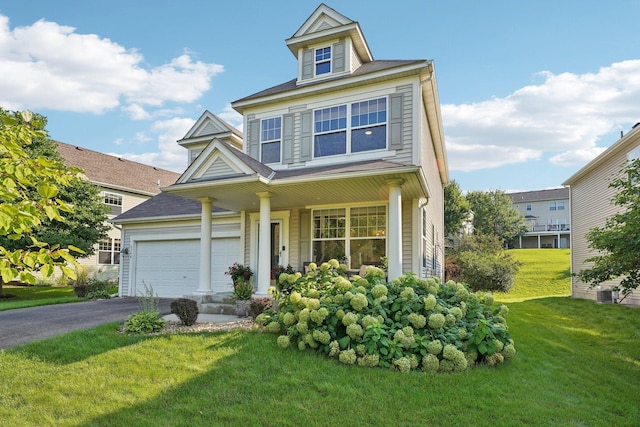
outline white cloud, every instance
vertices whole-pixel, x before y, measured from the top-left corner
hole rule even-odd
[[[189,53],[185,53],[166,64],[150,69],[143,68],[143,56],[134,49],[128,49],[108,39],[92,34],[77,34],[74,28],[43,20],[28,26],[11,29],[7,17],[0,14],[0,106],[11,109],[31,108],[36,110],[43,108],[62,111],[101,113],[124,104],[123,108],[134,120],[147,119],[149,114],[144,107],[158,107],[167,102],[189,103],[197,99],[210,88],[211,78],[224,70],[221,65],[193,61]]]
[[[117,156],[141,163],[155,166],[161,168],[178,172],[182,172],[186,169],[187,163],[187,150],[175,142],[183,137],[194,124],[195,120],[190,118],[176,118],[155,122],[147,132],[156,136],[158,143],[158,151],[141,153],[109,153]],[[144,133],[146,140],[151,140],[151,137]]]
[[[475,104],[443,105],[442,111],[450,170],[467,171],[492,168],[539,159],[546,152],[553,154],[549,162],[555,165],[571,166],[583,164],[593,158],[604,149],[596,145],[599,138],[624,125],[638,122],[637,106],[640,101],[640,60],[629,60],[601,68],[598,72],[579,75],[570,73],[554,74],[547,72],[538,73],[543,79],[542,83],[521,88],[505,98],[496,98]],[[608,145],[614,141],[603,141]]]

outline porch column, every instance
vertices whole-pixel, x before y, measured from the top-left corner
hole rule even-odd
[[[402,275],[402,223],[401,218],[402,214],[401,197],[401,191],[402,179],[397,179],[386,182],[389,187],[389,228],[387,233],[388,249],[387,255],[388,261],[388,280],[392,280]]]
[[[199,295],[212,294],[211,281],[211,232],[212,228],[211,221],[212,214],[211,213],[212,203],[214,199],[206,197],[198,199],[201,203],[201,224],[200,247],[199,283],[198,289],[195,293]]]
[[[257,273],[256,277],[257,289],[256,293],[260,295],[267,295],[270,284],[271,254],[271,206],[270,202],[271,194],[268,192],[260,192],[255,194],[260,198],[259,234],[258,261]]]

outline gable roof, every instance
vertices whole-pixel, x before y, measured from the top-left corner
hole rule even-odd
[[[373,60],[373,57],[366,41],[360,28],[359,23],[348,18],[333,9],[322,3],[293,35],[292,37],[286,40],[287,45],[296,58],[298,58],[299,49],[310,43],[315,43],[345,37],[350,37],[357,53],[362,62],[366,63]]]
[[[73,145],[55,141],[59,153],[67,166],[72,166],[82,169],[88,180],[100,186],[115,189],[152,196],[160,192],[160,188],[174,183],[178,178],[180,174],[167,170],[135,162]]]
[[[540,190],[522,192],[506,193],[511,198],[513,203],[517,203],[532,202],[552,200],[567,199],[569,198],[569,187],[565,187],[561,188]]]
[[[215,135],[226,135],[231,134],[241,139],[242,139],[243,134],[236,128],[216,115],[205,109],[205,111],[189,130],[183,138],[178,141],[179,144],[184,145],[186,141],[192,138],[197,137],[207,136],[211,137]]]

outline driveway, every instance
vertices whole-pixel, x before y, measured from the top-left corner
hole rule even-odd
[[[131,297],[102,300],[44,306],[10,310],[0,312],[0,349],[4,349],[34,341],[45,339],[71,331],[89,328],[116,321],[123,322],[130,314],[140,310],[139,298]],[[159,299],[160,314],[165,315],[170,313],[170,299]]]

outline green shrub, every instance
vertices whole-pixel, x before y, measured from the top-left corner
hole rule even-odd
[[[157,332],[163,329],[166,324],[166,322],[160,314],[159,312],[151,310],[142,310],[144,311],[139,311],[128,316],[124,325],[124,332],[130,334],[141,334]]]
[[[264,330],[281,334],[277,341],[282,347],[292,346],[302,350],[310,348],[336,358],[343,363],[391,368],[404,372],[409,370],[448,372],[463,371],[477,363],[485,363],[493,366],[515,355],[515,346],[508,333],[505,317],[508,312],[506,306],[493,307],[493,296],[472,293],[466,285],[450,281],[442,285],[437,278],[420,279],[410,273],[389,283],[385,283],[385,272],[375,267],[368,268],[364,278],[356,276],[349,280],[342,276],[335,263],[325,263],[318,268],[312,264],[309,273],[297,279],[290,294],[281,298],[278,313],[263,312],[257,320],[265,326]]]
[[[97,299],[109,299],[111,295],[111,291],[114,285],[111,281],[103,280],[99,280],[95,278],[92,278],[87,281],[87,285],[86,298],[94,300]]]
[[[175,314],[185,326],[191,326],[195,324],[199,313],[197,302],[194,300],[186,298],[180,298],[171,302],[170,306],[171,310],[171,313]]]
[[[250,303],[249,308],[249,316],[255,319],[255,318],[266,310],[272,308],[273,302],[271,298],[265,297],[259,298],[253,298]]]

